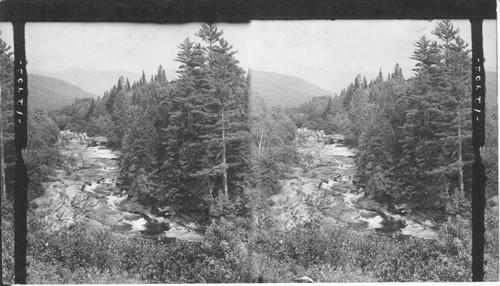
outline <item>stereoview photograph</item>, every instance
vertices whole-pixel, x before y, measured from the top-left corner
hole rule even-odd
[[[28,191],[27,284],[80,284],[342,282],[472,281],[472,242],[471,211],[473,146],[472,141],[472,81],[471,22],[463,20],[288,20],[236,24],[216,23],[156,24],[80,23],[27,23],[25,39],[28,79],[28,145],[22,155],[29,175]],[[13,112],[14,84],[13,24],[0,22],[0,55],[2,195],[2,278],[5,283],[14,283],[14,205],[15,157]],[[496,21],[488,20],[482,22],[486,78],[486,141],[481,153],[487,176],[486,189],[484,263],[486,281],[499,281]]]

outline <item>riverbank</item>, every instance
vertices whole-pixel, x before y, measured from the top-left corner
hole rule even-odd
[[[74,133],[70,131],[61,131],[59,147],[63,160],[63,167],[55,171],[55,175],[44,185],[45,189],[44,195],[31,201],[30,205],[36,217],[41,218],[47,226],[49,231],[55,231],[68,228],[78,224],[88,228],[113,232],[130,236],[138,236],[157,239],[178,239],[196,242],[202,241],[203,237],[197,224],[183,217],[176,218],[172,213],[154,214],[149,207],[144,206],[129,198],[125,192],[121,190],[118,182],[119,178],[119,172],[118,161],[120,153],[107,147],[107,139],[103,137],[89,137],[82,133]]]

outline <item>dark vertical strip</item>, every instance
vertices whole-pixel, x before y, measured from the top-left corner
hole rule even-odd
[[[480,147],[484,145],[485,139],[485,78],[483,48],[482,29],[482,19],[471,19],[472,51],[472,124],[473,144],[475,152],[475,159],[473,164],[472,177],[472,281],[483,281],[484,271],[484,219],[485,197],[485,180],[486,182],[485,168],[481,160]]]
[[[15,239],[14,250],[15,261],[14,264],[15,284],[26,284],[26,261],[27,239],[27,182],[28,184],[27,170],[24,164],[22,153],[23,149],[27,147],[27,99],[28,95],[26,65],[25,40],[25,22],[13,22],[14,34],[14,119],[16,156],[15,181],[14,212],[14,220],[15,224],[14,239]]]

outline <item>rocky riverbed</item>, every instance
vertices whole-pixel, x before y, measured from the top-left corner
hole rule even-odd
[[[30,201],[30,207],[36,216],[45,221],[49,231],[56,231],[60,229],[68,228],[76,224],[80,224],[90,228],[106,230],[127,235],[140,235],[148,238],[167,239],[178,239],[196,242],[202,240],[203,236],[199,231],[199,227],[196,223],[180,217],[176,218],[163,209],[162,215],[153,214],[150,207],[146,207],[128,198],[125,192],[121,190],[117,182],[119,175],[118,159],[120,155],[119,152],[109,149],[106,145],[108,140],[104,137],[89,137],[85,134],[68,131],[61,131],[59,146],[64,161],[63,169],[56,170],[55,175],[45,186],[45,195]]]
[[[292,178],[282,181],[282,192],[273,196],[268,199],[269,215],[284,229],[290,228],[316,220],[323,226],[336,226],[349,227],[364,232],[376,232],[382,235],[401,236],[412,236],[427,239],[433,239],[437,237],[436,225],[428,215],[416,212],[403,215],[389,212],[386,207],[365,196],[362,188],[357,185],[356,178],[356,169],[354,157],[358,151],[354,149],[350,149],[343,144],[343,135],[326,135],[321,131],[298,129],[297,149],[302,159],[302,165],[293,168]]]

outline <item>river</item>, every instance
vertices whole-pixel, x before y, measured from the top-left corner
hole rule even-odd
[[[282,192],[269,198],[270,209],[269,213],[282,228],[289,228],[315,220],[319,220],[322,225],[331,225],[347,227],[363,232],[375,232],[381,235],[398,236],[411,236],[426,239],[435,239],[437,235],[437,226],[430,216],[408,209],[399,210],[405,214],[398,214],[388,211],[387,207],[366,196],[364,190],[356,183],[356,173],[355,156],[358,150],[349,148],[343,144],[343,135],[327,135],[320,131],[304,129],[298,129],[297,134],[297,150],[302,160],[301,164],[293,168],[293,173],[290,179],[282,180]]]
[[[64,161],[62,169],[56,170],[56,174],[45,186],[45,194],[30,203],[32,210],[46,222],[49,230],[56,230],[76,224],[81,224],[87,227],[107,230],[126,235],[157,239],[178,239],[196,242],[202,241],[203,237],[197,224],[184,218],[178,218],[160,207],[163,212],[153,214],[150,207],[146,207],[127,197],[126,192],[121,190],[118,183],[119,175],[118,159],[121,153],[106,147],[107,139],[103,137],[89,137],[84,134],[67,131],[61,131],[59,145],[60,151]]]
[[[112,231],[123,235],[138,236],[155,239],[178,239],[195,242],[200,242],[204,238],[199,226],[193,221],[180,216],[166,206],[159,206],[155,212],[133,200],[120,188],[118,159],[121,153],[106,147],[106,137],[88,137],[84,134],[61,130],[59,146],[64,161],[63,165],[45,186],[45,194],[29,203],[32,211],[46,223],[48,230],[56,231],[79,223],[87,227]],[[389,212],[386,207],[368,198],[355,181],[356,174],[355,155],[359,151],[343,146],[342,135],[326,135],[322,132],[304,129],[298,129],[297,149],[302,161],[300,165],[293,168],[293,175],[288,179],[282,181],[282,191],[268,199],[269,206],[267,214],[284,229],[300,225],[318,219],[322,224],[348,227],[361,232],[376,232],[382,235],[401,236],[412,236],[427,239],[436,239],[436,224],[428,217],[413,212],[403,215]]]

